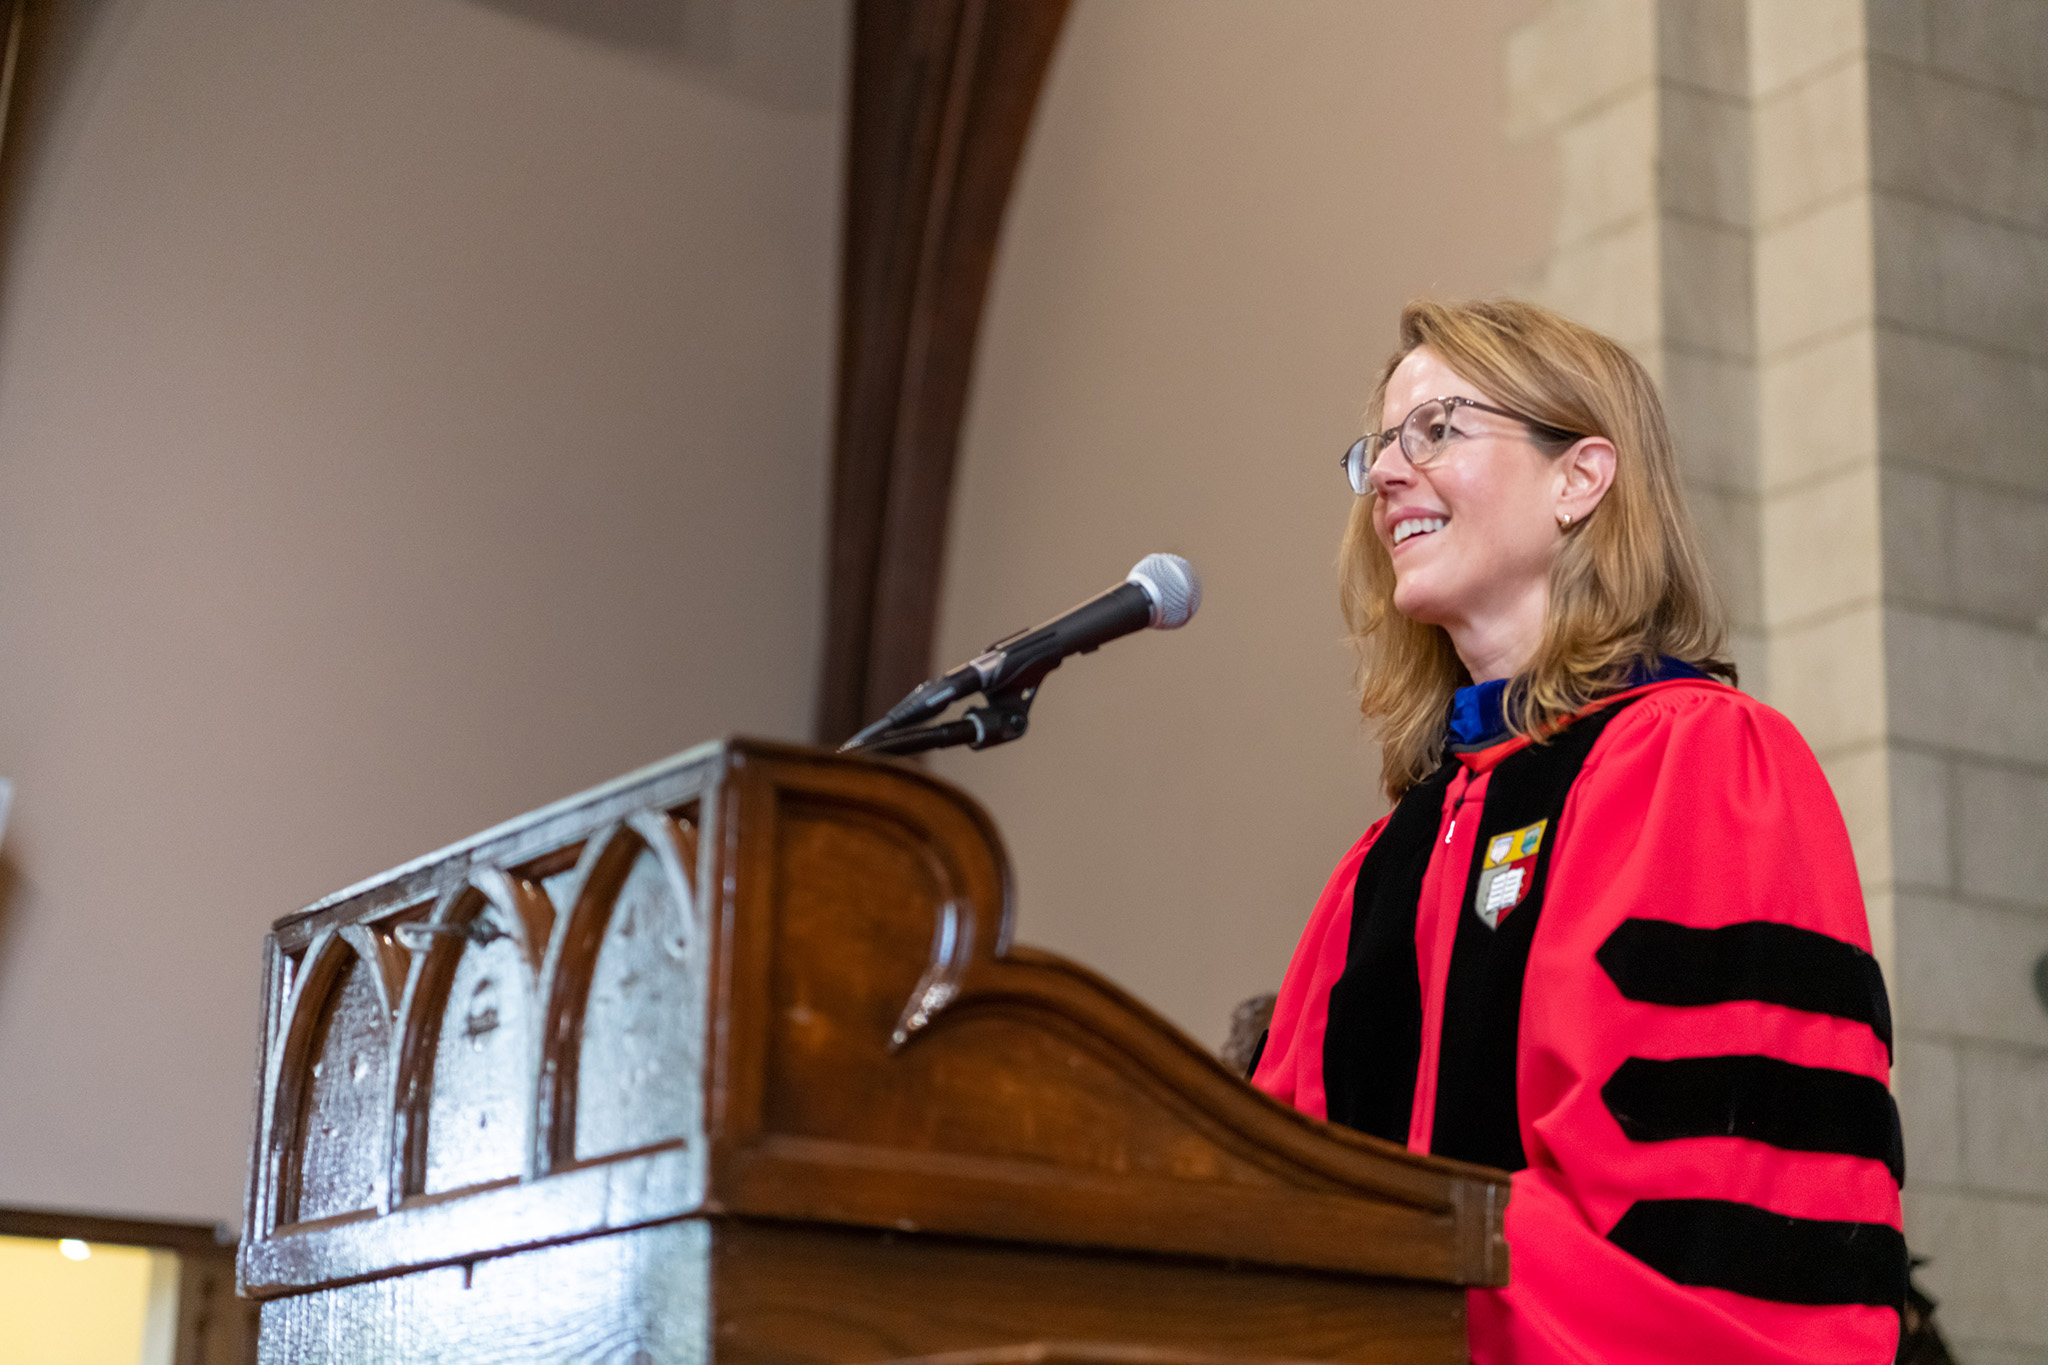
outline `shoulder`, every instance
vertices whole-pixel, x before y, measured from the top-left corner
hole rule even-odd
[[[1606,824],[1631,828],[1638,839],[1760,853],[1769,848],[1784,858],[1816,856],[1854,868],[1847,833],[1834,791],[1817,758],[1789,720],[1768,705],[1722,684],[1690,681],[1652,685],[1612,719],[1591,749],[1574,793],[1583,813]]]
[[[1616,721],[1638,726],[1688,721],[1696,723],[1757,726],[1797,738],[1797,732],[1788,719],[1767,704],[1734,687],[1716,680],[1687,678],[1654,683],[1621,695],[1632,702]]]
[[[1815,756],[1790,721],[1769,706],[1719,683],[1654,684],[1611,720],[1590,752],[1559,832],[1573,831],[1580,855],[1591,855],[1610,877],[1624,864],[1642,867],[1643,904],[1661,903],[1648,887],[1683,883],[1688,909],[1659,911],[1702,924],[1778,918],[1867,947],[1869,941],[1852,848],[1834,791]]]
[[[1626,707],[1610,721],[1588,758],[1588,768],[1645,764],[1680,765],[1704,775],[1725,769],[1751,777],[1773,774],[1821,779],[1818,761],[1793,723],[1764,702],[1718,681],[1689,679],[1651,685],[1623,698]]]

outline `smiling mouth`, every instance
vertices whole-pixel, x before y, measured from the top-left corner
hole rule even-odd
[[[1400,523],[1393,531],[1392,542],[1396,547],[1409,539],[1441,530],[1447,524],[1448,518],[1434,517],[1411,518]]]

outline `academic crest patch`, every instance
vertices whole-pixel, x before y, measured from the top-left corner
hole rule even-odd
[[[1529,826],[1497,835],[1488,841],[1476,887],[1473,909],[1489,929],[1496,929],[1500,920],[1527,896],[1547,823],[1544,819]]]

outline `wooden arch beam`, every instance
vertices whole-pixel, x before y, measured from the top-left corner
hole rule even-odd
[[[836,743],[875,717],[930,673],[953,476],[974,351],[1005,205],[1068,0],[857,0],[845,212],[841,326],[825,640],[817,725],[819,740]]]

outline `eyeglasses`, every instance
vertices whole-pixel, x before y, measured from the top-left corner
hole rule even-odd
[[[1370,473],[1380,453],[1397,440],[1410,465],[1421,468],[1438,458],[1452,444],[1484,433],[1460,429],[1455,419],[1460,407],[1513,419],[1549,442],[1568,444],[1580,438],[1578,434],[1470,398],[1455,396],[1430,399],[1411,410],[1399,426],[1359,438],[1339,459],[1355,494],[1362,497],[1374,494]]]

